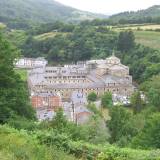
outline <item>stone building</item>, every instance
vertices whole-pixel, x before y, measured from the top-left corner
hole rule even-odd
[[[66,65],[63,67],[46,67],[48,66],[33,69],[29,74],[28,80],[28,84],[31,92],[31,94],[40,93],[55,93],[61,96],[65,100],[72,96],[73,91],[80,92],[85,95],[89,93],[94,91],[98,95],[102,95],[104,92],[109,91],[115,94],[129,96],[134,92],[134,87],[132,84],[132,76],[129,75],[129,68],[120,63],[120,59],[113,55],[105,60],[92,60],[85,63],[79,63],[76,65]]]

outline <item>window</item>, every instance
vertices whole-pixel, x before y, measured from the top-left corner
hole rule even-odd
[[[65,69],[64,71],[63,69],[62,73],[66,73]]]

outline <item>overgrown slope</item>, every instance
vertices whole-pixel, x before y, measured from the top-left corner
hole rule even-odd
[[[39,133],[35,133],[31,135],[28,135],[27,131],[19,131],[9,127],[5,126],[0,126],[0,159],[6,160],[10,160],[12,159],[17,160],[21,159],[22,160],[76,160],[76,158],[68,155],[62,151],[56,149],[57,140],[54,144],[49,147],[43,144],[40,144],[38,139],[36,138],[39,137]],[[89,160],[93,160],[91,159],[96,158],[98,160],[119,160],[117,159],[124,160],[157,160],[160,158],[160,154],[159,150],[138,150],[126,148],[120,148],[109,145],[104,146],[100,145],[97,146],[92,144],[81,142],[77,142],[69,141],[68,145],[61,144],[61,149],[62,149],[74,155],[80,159]],[[45,135],[43,132],[43,140],[47,140],[48,144],[50,144],[50,141],[55,138],[54,137],[50,137],[50,134]]]
[[[0,159],[3,160],[60,160],[58,159],[65,160],[74,160],[76,159],[71,156],[69,156],[63,152],[56,149],[52,147],[53,148],[50,148],[44,145],[39,144],[39,143],[34,136],[30,136],[24,131],[18,131],[12,128],[11,128],[4,126],[0,126]]]

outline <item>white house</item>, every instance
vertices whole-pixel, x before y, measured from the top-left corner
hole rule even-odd
[[[24,58],[26,57],[18,59],[17,59],[15,63],[15,67],[18,68],[32,69],[33,68],[46,66],[48,62],[49,61],[45,60],[46,59],[42,57],[36,58]]]

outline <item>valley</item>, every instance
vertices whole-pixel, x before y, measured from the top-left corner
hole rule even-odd
[[[159,5],[152,6],[147,9],[134,12],[125,12],[110,16],[82,11],[59,3],[53,0],[1,0],[0,3],[0,114],[0,159],[5,160],[104,160],[160,160],[160,154],[160,60],[160,14]]]

